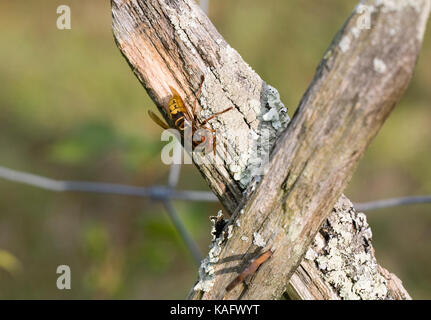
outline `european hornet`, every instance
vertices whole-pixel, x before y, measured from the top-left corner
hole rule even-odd
[[[215,132],[217,131],[212,129],[205,125],[209,122],[208,121],[226,112],[230,111],[234,107],[230,107],[220,112],[216,113],[199,123],[195,113],[196,109],[197,101],[199,99],[204,81],[204,75],[201,76],[201,82],[197,94],[197,98],[193,105],[193,109],[191,113],[187,110],[181,97],[177,91],[173,87],[169,86],[172,94],[168,102],[169,116],[170,119],[174,125],[174,128],[179,130],[183,139],[184,139],[185,126],[191,126],[191,137],[185,137],[187,138],[191,138],[193,147],[202,144],[206,142],[206,135],[199,135],[200,140],[195,140],[195,133],[200,129],[208,130],[211,134],[213,145],[213,149],[214,157],[216,154],[216,139]],[[154,122],[164,129],[168,129],[171,128],[152,111],[147,112]]]

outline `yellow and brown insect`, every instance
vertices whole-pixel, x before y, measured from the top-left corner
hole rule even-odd
[[[195,132],[201,128],[210,132],[211,139],[213,143],[213,152],[216,156],[216,138],[215,133],[216,131],[206,126],[209,120],[213,119],[215,117],[233,109],[233,107],[230,107],[220,112],[215,113],[200,123],[199,124],[195,113],[197,100],[196,99],[193,105],[193,109],[191,113],[187,109],[180,95],[173,87],[169,86],[172,94],[168,103],[169,117],[173,124],[174,128],[179,130],[183,139],[186,138],[184,137],[185,125],[191,125],[191,137],[186,137],[192,139],[192,143],[194,147],[207,142],[206,135],[201,135],[199,140],[194,140]],[[171,128],[152,111],[148,111],[149,116],[152,118],[154,122],[164,129],[168,129]],[[201,76],[201,81],[196,97],[199,99],[204,81],[204,76]]]

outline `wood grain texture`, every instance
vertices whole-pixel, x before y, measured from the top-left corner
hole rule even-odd
[[[357,28],[362,15],[355,10],[337,35],[325,55],[290,124],[276,91],[262,80],[223,39],[202,11],[190,0],[112,0],[113,24],[114,36],[118,46],[138,78],[166,118],[166,103],[170,94],[169,84],[178,90],[189,108],[193,105],[201,74],[206,78],[199,102],[199,119],[233,105],[236,109],[214,120],[212,126],[223,133],[220,140],[225,152],[218,153],[217,162],[197,163],[198,168],[231,216],[229,234],[212,249],[210,283],[205,292],[192,290],[188,298],[215,299],[278,299],[288,290],[289,296],[304,299],[344,297],[338,288],[327,279],[317,263],[302,259],[323,223],[328,218],[366,148],[402,95],[410,81],[419,51],[429,12],[430,0],[364,1],[373,9],[370,29]],[[237,275],[246,257],[251,256],[257,251],[258,238],[275,252],[248,281],[246,286],[242,285],[227,293],[225,288]],[[263,151],[274,147],[266,174],[253,180],[254,150]],[[269,137],[269,146],[256,149],[256,137],[263,137],[267,132]],[[407,298],[408,294],[397,294],[387,290],[385,297]],[[276,117],[268,116],[271,111]]]

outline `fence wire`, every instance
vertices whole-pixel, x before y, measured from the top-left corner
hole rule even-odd
[[[181,220],[172,203],[172,200],[215,202],[219,201],[213,193],[209,192],[193,190],[176,190],[179,181],[181,170],[181,164],[173,164],[170,168],[167,185],[163,186],[141,187],[118,184],[97,182],[79,181],[70,181],[56,180],[42,176],[14,170],[0,166],[0,178],[56,192],[70,192],[101,193],[143,197],[149,198],[157,201],[161,201],[170,219],[186,245],[197,265],[199,265],[202,257],[199,247],[194,240]],[[355,208],[360,211],[368,211],[404,205],[408,205],[426,203],[431,203],[431,196],[413,196],[411,197],[406,197],[387,199],[376,201],[354,204]]]
[[[199,266],[202,256],[198,246],[179,217],[172,203],[172,200],[199,201],[210,202],[218,202],[217,198],[213,193],[209,192],[190,190],[183,191],[175,189],[179,181],[181,169],[181,165],[173,164],[170,169],[167,186],[141,187],[117,184],[96,182],[78,181],[68,181],[56,180],[37,175],[14,170],[0,166],[0,178],[7,180],[37,187],[42,189],[59,192],[71,192],[69,191],[92,193],[102,193],[144,197],[154,200],[161,201],[168,214],[169,217],[191,254],[196,264]]]

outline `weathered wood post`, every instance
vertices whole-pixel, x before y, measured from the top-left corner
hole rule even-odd
[[[284,295],[299,299],[408,299],[408,294],[396,277],[377,265],[370,242],[371,234],[364,215],[357,213],[342,193],[363,153],[407,88],[419,53],[430,8],[430,0],[370,0],[361,2],[338,33],[325,54],[291,122],[276,90],[263,81],[224,40],[207,17],[192,0],[111,0],[114,36],[118,46],[136,75],[167,120],[166,102],[170,94],[169,86],[175,87],[191,110],[202,74],[205,80],[199,103],[198,120],[232,105],[234,110],[215,119],[211,124],[219,132],[217,161],[197,161],[196,165],[231,217],[224,233],[214,241],[209,257],[203,262],[198,283],[188,296],[194,299],[279,299]],[[246,264],[247,258],[255,256],[260,247],[271,248],[274,253],[245,284],[226,293],[226,287]],[[269,158],[265,175],[255,176],[256,171],[265,155]],[[362,26],[364,5],[371,14],[369,27]],[[206,160],[199,156],[194,160]]]

